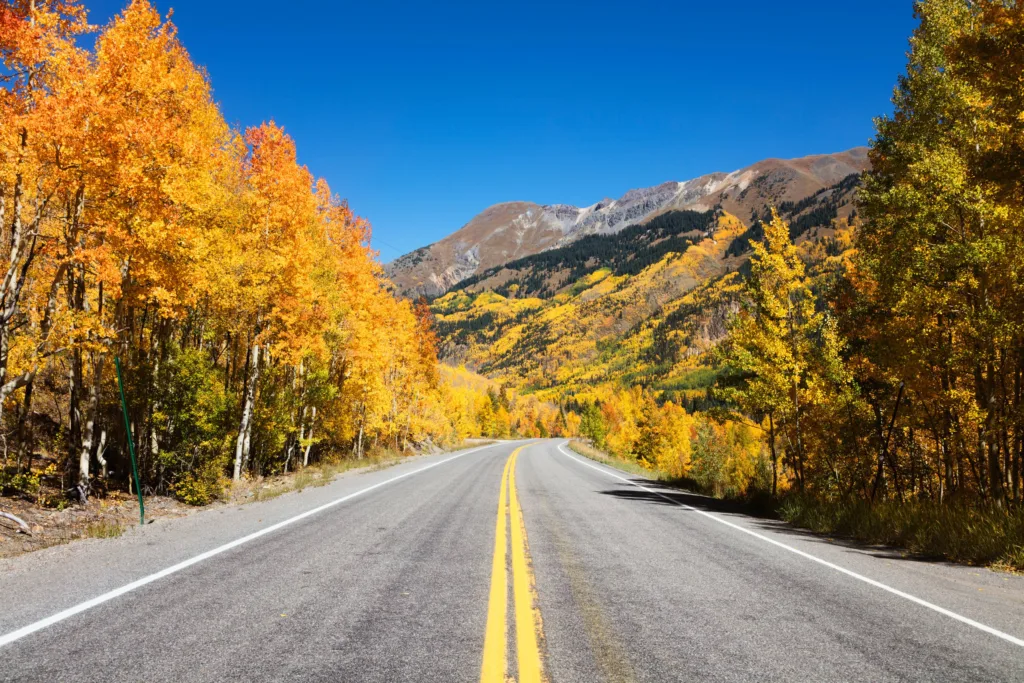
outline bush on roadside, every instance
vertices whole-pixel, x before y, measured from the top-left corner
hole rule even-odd
[[[216,458],[208,461],[196,470],[185,474],[172,486],[175,496],[181,501],[189,505],[198,506],[208,505],[224,495],[225,485],[223,474],[225,463],[222,458]]]

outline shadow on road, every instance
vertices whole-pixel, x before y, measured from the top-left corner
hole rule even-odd
[[[688,506],[709,512],[742,514],[753,517],[771,518],[769,514],[757,515],[750,505],[742,502],[718,499],[687,491],[658,482],[633,477],[630,481],[638,486],[643,486],[646,490],[636,487],[609,489],[600,493],[621,499],[641,501],[664,505],[678,506],[683,505]]]

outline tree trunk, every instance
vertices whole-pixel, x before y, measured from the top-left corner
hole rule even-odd
[[[303,406],[299,419],[299,433],[297,443],[300,448],[304,448],[303,443],[305,440],[305,430],[307,417],[309,410],[309,406]],[[307,464],[305,456],[304,458],[303,467]],[[289,460],[291,456],[289,452]]]
[[[69,399],[69,465],[77,460],[76,487],[80,499],[83,503],[87,500],[90,490],[90,475],[91,443],[88,449],[84,447],[88,438],[82,428],[82,402],[85,394],[83,352],[80,344],[75,344],[71,352],[71,363],[69,369],[70,394]],[[67,205],[66,216],[65,249],[69,258],[85,247],[81,226],[81,219],[84,207],[84,188],[79,186],[72,204]],[[66,272],[68,308],[78,315],[86,310],[85,279],[85,264],[73,262]]]
[[[234,481],[240,481],[243,463],[247,462],[249,455],[252,420],[256,390],[259,374],[259,363],[260,347],[258,343],[254,341],[250,354],[250,370],[246,386],[243,410],[236,445],[233,477]]]
[[[997,401],[993,363],[989,359],[983,373],[980,365],[975,365],[976,395],[980,409],[984,411],[985,419],[979,431],[978,456],[986,472],[988,494],[997,507],[1002,507],[1005,501],[998,438],[996,431]]]
[[[794,416],[794,421],[796,441],[798,484],[800,491],[803,492],[804,488],[804,456],[802,438],[800,414],[801,408],[799,397],[798,380],[794,379],[793,384]]]
[[[99,407],[99,397],[102,378],[102,371],[104,354],[97,355],[94,367],[94,377],[89,389],[85,422],[82,433],[79,455],[79,463],[80,473],[84,471],[88,475],[94,445],[95,434],[98,427]],[[89,485],[87,477],[84,484]],[[80,486],[84,485],[80,477]]]
[[[91,449],[84,448],[86,439],[82,426],[82,404],[84,396],[84,364],[82,346],[76,343],[71,352],[71,361],[69,369],[70,394],[69,399],[69,462],[78,464],[74,474],[78,496],[83,503],[87,500],[90,489],[90,461]],[[84,273],[80,264],[68,269],[68,288],[69,308],[76,313],[84,310]]]
[[[1024,383],[1024,346],[1018,350],[1017,364],[1014,381],[1014,414],[1018,416],[1014,429],[1014,441],[1012,497],[1015,502],[1020,501],[1022,468],[1022,451],[1024,451],[1024,418],[1021,414],[1022,408],[1022,390]]]
[[[77,470],[74,474],[75,478],[75,485],[80,501],[84,503],[88,498],[90,487],[90,450],[83,448],[84,440],[81,405],[84,386],[82,373],[83,365],[81,348],[76,346],[72,351],[69,372],[70,391],[69,412],[69,460],[73,463],[77,463]]]
[[[101,428],[96,451],[96,458],[101,470],[101,475],[105,480],[108,475],[108,463],[105,457],[106,446],[107,442],[107,431]]]
[[[18,466],[18,471],[21,472],[21,464],[23,460],[29,460],[33,446],[32,441],[32,430],[29,424],[31,417],[31,413],[34,389],[34,379],[26,383],[25,392],[23,398],[18,420],[18,454],[17,458]]]
[[[356,455],[358,460],[361,460],[363,456],[363,437],[364,429],[363,418],[361,418],[360,421],[358,433],[358,437],[356,443]]]
[[[778,462],[776,450],[776,444],[774,420],[773,415],[769,414],[769,441],[772,464],[772,498],[776,497],[777,491],[778,471],[777,473]]]
[[[160,401],[155,397],[159,395],[155,388],[159,381],[159,375],[161,359],[161,354],[157,345],[152,343],[152,337],[150,352],[154,357],[150,386],[150,405],[148,413],[148,441],[150,460],[157,469],[156,485],[158,490],[164,490],[164,469],[159,458],[160,448],[157,420],[160,408]]]
[[[309,425],[308,439],[304,450],[303,463],[304,467],[308,466],[311,449],[317,410],[316,406],[313,405],[311,419]]]

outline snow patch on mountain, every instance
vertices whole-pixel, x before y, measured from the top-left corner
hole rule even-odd
[[[781,202],[797,200],[867,168],[866,149],[858,148],[847,152],[788,160],[770,159],[731,173],[713,173],[683,182],[669,181],[653,187],[630,190],[617,199],[606,198],[589,206],[581,207],[565,204],[538,205],[528,202],[505,202],[488,208],[460,229],[439,242],[402,256],[386,266],[387,272],[400,290],[408,294],[438,295],[462,280],[481,271],[523,257],[570,244],[586,236],[614,234],[631,225],[643,223],[657,215],[673,210],[707,211],[719,207],[746,218],[750,213]]]

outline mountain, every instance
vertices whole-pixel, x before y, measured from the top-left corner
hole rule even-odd
[[[706,387],[716,379],[709,353],[724,336],[728,319],[736,311],[738,286],[748,269],[752,242],[762,239],[767,208],[744,219],[717,205],[707,210],[668,208],[643,222],[630,225],[613,234],[591,234],[565,245],[483,270],[463,280],[431,302],[442,359],[453,365],[464,364],[495,380],[548,400],[590,401],[611,386],[645,386],[694,410],[706,404]],[[854,206],[860,175],[851,174],[798,200],[771,198],[810,272],[824,284],[846,262],[858,220]]]
[[[811,156],[792,160],[768,159],[732,173],[714,173],[684,182],[667,182],[651,188],[632,190],[616,200],[606,199],[584,208],[563,204],[543,205],[522,201],[497,204],[485,210],[460,229],[440,241],[407,254],[388,264],[385,269],[399,292],[405,295],[434,297],[443,294],[462,281],[510,262],[554,249],[564,248],[586,237],[617,234],[628,227],[646,223],[669,212],[723,210],[744,220],[753,215],[763,215],[769,205],[796,204],[852,175],[862,173],[868,167],[867,148],[857,148],[841,153]]]

